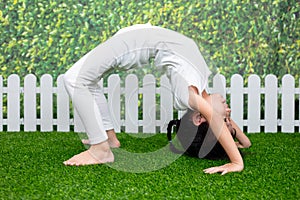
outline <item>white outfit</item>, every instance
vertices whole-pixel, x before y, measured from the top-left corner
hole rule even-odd
[[[195,42],[185,36],[174,31],[146,24],[147,25],[137,25],[122,29],[107,41],[101,44],[84,56],[67,71],[64,78],[66,88],[73,101],[74,106],[82,120],[92,145],[105,141],[107,138],[105,131],[112,126],[106,103],[103,104],[105,98],[99,87],[98,82],[106,71],[116,68],[127,70],[136,67],[142,67],[149,63],[149,59],[153,58],[155,67],[166,72],[168,78],[169,78],[174,96],[175,108],[183,110],[189,108],[191,109],[188,103],[188,87],[192,85],[196,87],[200,93],[206,88],[208,79],[210,72]],[[100,106],[99,102],[102,102]]]

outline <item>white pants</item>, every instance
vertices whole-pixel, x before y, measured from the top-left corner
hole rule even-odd
[[[140,66],[146,64],[154,53],[153,47],[146,45],[142,48],[138,48],[134,45],[138,45],[142,42],[131,42],[137,38],[127,33],[128,39],[127,39],[122,36],[117,36],[99,45],[83,57],[70,68],[64,75],[64,83],[67,91],[72,100],[74,108],[76,109],[83,124],[91,144],[97,144],[107,140],[106,130],[113,128],[112,121],[108,110],[108,106],[103,92],[98,83],[102,77],[103,74],[109,70],[117,66],[127,70],[138,65]],[[122,41],[130,41],[127,43]]]
[[[65,87],[69,94],[72,100],[74,107],[79,114],[89,138],[91,144],[96,144],[107,140],[106,130],[114,129],[107,103],[103,90],[99,83],[100,79],[98,78],[93,81],[86,81],[82,78],[80,74],[85,75],[82,68],[85,61],[89,56],[89,54],[87,54],[76,63],[65,73],[64,78]]]

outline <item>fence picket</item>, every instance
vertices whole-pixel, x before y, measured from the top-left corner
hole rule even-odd
[[[241,75],[236,74],[231,77],[231,85],[230,92],[231,90],[230,101],[231,113],[231,117],[236,123],[239,127],[243,127],[243,115],[244,107],[243,109],[244,100],[244,96],[243,92],[244,88],[243,79]]]
[[[278,99],[277,95],[278,91],[277,92],[278,82],[276,76],[272,75],[267,75],[265,78],[265,113],[264,111],[265,119],[265,132],[273,133],[277,132],[277,122],[278,116],[277,112],[278,106]]]
[[[53,80],[51,75],[47,74],[46,74],[41,77],[40,94],[41,102],[41,131],[53,131],[53,91],[52,93],[53,87]]]
[[[136,75],[131,74],[127,76],[125,82],[125,111],[126,109],[125,116],[125,131],[131,133],[138,133],[138,91],[138,79]]]
[[[37,129],[37,119],[36,92],[36,85],[37,79],[35,75],[31,74],[27,75],[26,75],[24,79],[24,131],[36,131]]]
[[[156,131],[156,90],[155,92],[156,86],[156,82],[155,77],[151,74],[149,74],[145,76],[143,80],[143,132],[146,133],[155,133]]]
[[[260,128],[261,102],[260,103],[261,97],[261,91],[260,93],[261,83],[260,78],[256,75],[250,75],[248,79],[248,117],[247,119],[248,133],[256,133],[260,132]]]
[[[167,124],[168,126],[169,121],[173,119],[173,98],[171,90],[171,86],[168,79],[166,75],[164,75],[161,77],[160,86],[160,130],[162,133],[166,133],[167,131]]]
[[[3,78],[0,74],[0,131],[3,131],[3,123],[4,125],[3,120]]]
[[[63,77],[63,75],[59,75],[57,79],[57,131],[63,132],[67,132],[70,131],[70,102],[69,97],[64,86]]]
[[[108,77],[108,92],[107,90],[108,96],[108,104],[110,112],[114,127],[116,132],[120,132],[121,122],[121,93],[120,82],[120,78],[118,75],[114,74]]]
[[[20,79],[18,75],[14,74],[13,74],[8,77],[7,100],[7,126],[8,124],[7,130],[10,131],[20,131],[20,124],[21,126],[20,119]]]
[[[216,93],[221,94],[225,99],[226,97],[226,80],[224,76],[220,74],[218,74],[214,76],[213,81],[213,93]]]
[[[294,132],[294,123],[295,117],[294,119],[295,113],[295,93],[294,95],[295,89],[295,81],[293,76],[286,74],[288,75],[284,75],[282,79],[282,120],[281,118],[282,124],[282,132],[290,133]]]

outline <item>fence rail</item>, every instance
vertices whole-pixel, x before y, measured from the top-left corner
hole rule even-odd
[[[283,132],[292,133],[299,129],[300,123],[299,101],[300,93],[300,88],[295,86],[295,80],[293,76],[287,74],[282,78],[280,87],[276,76],[272,75],[267,75],[264,80],[264,85],[262,88],[261,79],[256,75],[250,75],[247,81],[247,87],[243,86],[245,81],[242,76],[236,74],[231,77],[230,86],[226,87],[226,81],[224,75],[216,75],[213,79],[213,84],[208,90],[213,93],[217,92],[227,97],[230,102],[230,106],[232,110],[231,115],[240,127],[244,127],[248,133],[263,132]],[[74,129],[77,132],[85,132],[77,113],[73,109],[63,84],[63,75],[60,75],[55,82],[55,86],[51,75],[46,74],[41,77],[39,87],[37,85],[37,77],[31,74],[26,76],[22,85],[19,76],[11,74],[6,81],[8,86],[3,85],[4,79],[0,76],[0,131],[39,131],[46,132],[56,130],[62,132],[67,132]],[[108,102],[112,115],[114,126],[117,132],[123,131],[132,133],[143,132],[145,133],[166,132],[167,123],[174,117],[173,100],[168,80],[165,75],[161,77],[158,85],[155,76],[150,74],[143,77],[143,84],[139,88],[139,81],[137,76],[130,74],[126,77],[124,87],[121,86],[121,81],[118,75],[113,74],[107,78],[107,87],[103,88],[108,98]],[[179,111],[179,116],[183,114]]]

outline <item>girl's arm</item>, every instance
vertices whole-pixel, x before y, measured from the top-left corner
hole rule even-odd
[[[201,96],[200,96],[196,87],[190,86],[189,89],[189,104],[191,108],[200,112],[206,119],[210,125],[211,128],[216,137],[226,152],[231,162],[224,165],[210,168],[204,170],[205,173],[211,174],[221,172],[222,176],[223,175],[229,172],[235,172],[242,171],[244,167],[243,160],[233,139],[227,127],[221,114]]]
[[[249,148],[251,145],[251,141],[249,139],[244,133],[231,118],[230,121],[230,122],[232,126],[236,131],[236,137],[238,141],[236,144],[238,148]]]
[[[251,145],[251,143],[249,139],[239,127],[230,117],[231,109],[227,107],[226,112],[226,116],[225,121],[228,128],[231,133],[234,133],[235,136],[238,141],[237,140],[236,144],[238,148],[249,148]]]

